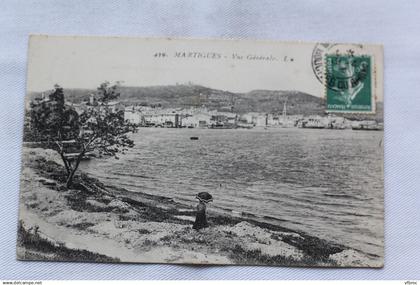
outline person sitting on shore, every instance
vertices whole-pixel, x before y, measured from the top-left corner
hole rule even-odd
[[[201,192],[196,195],[196,199],[200,200],[199,201],[199,204],[197,206],[197,210],[196,217],[195,221],[193,225],[193,229],[198,230],[208,227],[207,219],[206,214],[206,204],[213,201],[212,195],[207,192]]]

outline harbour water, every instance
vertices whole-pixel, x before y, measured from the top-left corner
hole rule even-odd
[[[276,224],[351,247],[369,255],[383,256],[383,131],[365,131],[287,128],[267,129],[182,129],[142,128],[133,136],[136,146],[118,159],[94,159],[83,163],[80,168],[107,183],[130,190],[165,196],[195,206],[195,194],[202,191],[209,191],[214,196],[214,203],[210,204],[211,209],[237,215],[246,214],[254,215],[267,222]],[[199,137],[191,141],[190,137]]]

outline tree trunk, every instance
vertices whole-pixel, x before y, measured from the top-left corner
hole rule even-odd
[[[70,170],[68,162],[63,152],[59,152],[64,165],[68,176],[70,175]]]
[[[70,189],[72,185],[73,179],[76,169],[73,169],[69,174],[67,178],[66,185],[67,188]]]
[[[83,152],[77,156],[77,158],[76,162],[74,166],[68,175],[66,183],[66,187],[69,188],[71,188],[74,176],[75,173],[78,168],[79,165],[85,153]]]

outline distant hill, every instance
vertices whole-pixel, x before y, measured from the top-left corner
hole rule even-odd
[[[198,85],[169,85],[167,86],[133,87],[127,87],[123,86],[119,88],[120,95],[120,101],[127,105],[160,105],[163,107],[192,107],[205,106],[211,109],[216,109],[220,111],[232,111],[238,113],[256,112],[273,113],[281,113],[285,102],[287,106],[287,114],[292,115],[298,114],[307,115],[325,115],[325,100],[321,98],[305,93],[297,91],[254,90],[246,93],[235,93],[206,87]],[[66,100],[77,103],[88,100],[90,94],[97,90],[81,89],[64,89]],[[377,117],[382,119],[382,102],[377,105]],[[32,98],[41,96],[41,92],[28,94]],[[361,118],[358,114],[357,119],[371,118],[373,117],[364,115]],[[350,114],[345,117],[352,117]]]
[[[321,98],[305,93],[297,91],[282,91],[260,90],[254,90],[250,92],[242,94],[241,95],[237,103],[239,109],[249,111],[253,110],[257,112],[281,113],[283,109],[284,103],[286,103],[287,109],[287,114],[292,115],[300,114],[307,115],[323,115],[325,108],[325,100]]]

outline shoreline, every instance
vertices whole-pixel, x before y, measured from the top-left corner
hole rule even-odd
[[[209,228],[196,231],[192,229],[192,223],[195,217],[195,211],[193,207],[163,196],[129,191],[124,188],[104,185],[101,181],[78,171],[73,189],[67,189],[63,186],[62,175],[63,168],[55,152],[51,150],[24,147],[20,199],[20,220],[29,237],[38,235],[37,238],[46,240],[64,252],[69,251],[74,258],[64,259],[71,261],[147,263],[260,265],[295,266],[337,266],[372,267],[372,260],[354,249],[300,232],[245,217],[238,217],[209,212]],[[17,255],[20,260],[64,260],[57,257],[54,251],[50,252],[28,248],[28,244],[19,240]],[[76,250],[87,251],[82,254]]]

